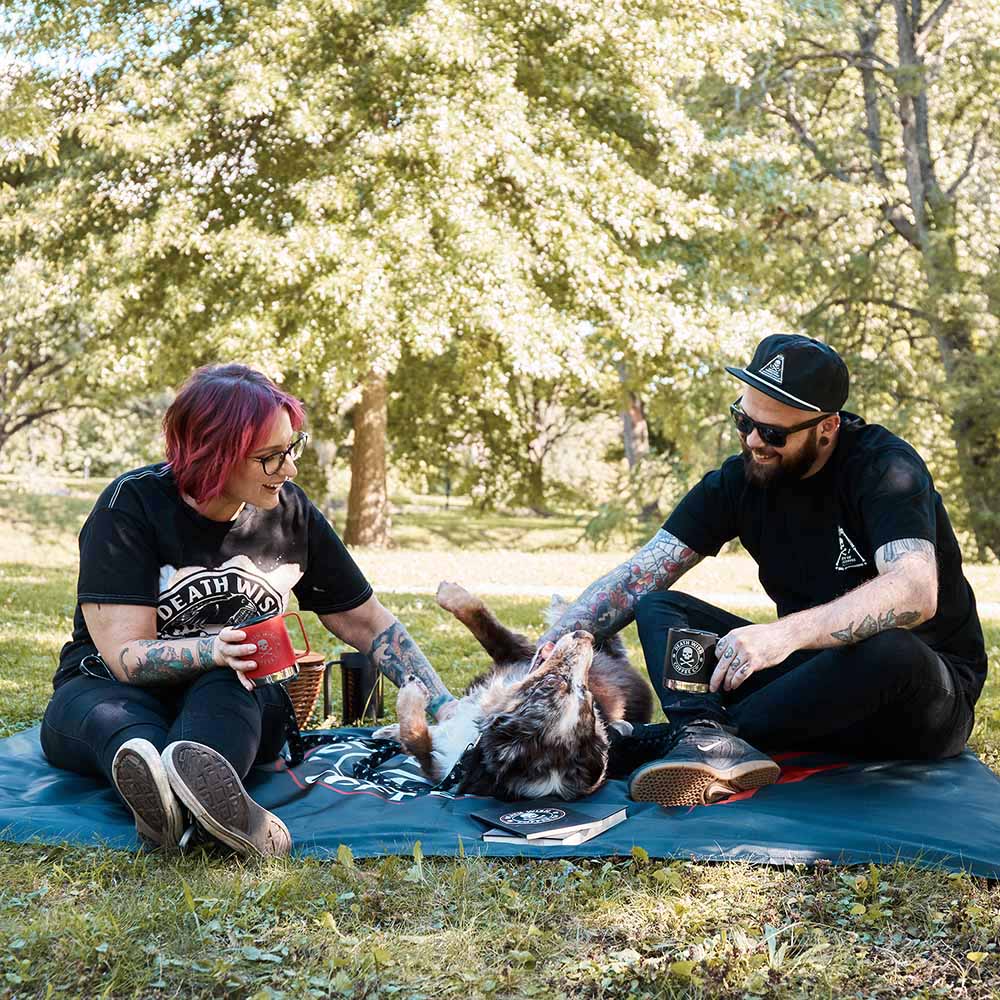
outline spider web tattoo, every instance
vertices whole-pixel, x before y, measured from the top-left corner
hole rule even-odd
[[[578,629],[590,631],[596,636],[607,636],[617,632],[633,621],[635,605],[642,596],[653,591],[667,589],[689,569],[699,562],[703,557],[667,531],[660,529],[647,544],[628,560],[588,587],[576,602],[566,610],[558,622],[543,637],[539,642],[554,641],[568,632]]]

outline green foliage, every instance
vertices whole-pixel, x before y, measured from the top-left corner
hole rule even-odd
[[[913,12],[911,0],[871,7],[846,0],[725,0],[714,5],[513,0],[486,6],[472,1],[231,4],[10,3],[0,29],[11,57],[0,95],[0,432],[78,402],[113,412],[120,402],[178,382],[195,364],[239,358],[262,367],[309,401],[318,438],[343,454],[345,400],[369,368],[390,373],[393,458],[414,481],[450,479],[485,502],[550,507],[557,494],[545,448],[549,419],[618,412],[623,387],[612,375],[620,363],[647,410],[658,460],[687,467],[677,491],[734,447],[723,414],[735,391],[723,368],[767,333],[798,327],[834,343],[852,366],[855,408],[899,431],[927,456],[949,508],[985,554],[998,536],[1000,416],[983,404],[997,378],[997,134],[997,6],[984,0],[946,5],[905,59],[894,7]],[[929,137],[917,176],[905,170],[917,150],[899,115],[911,103]]]
[[[613,409],[618,392],[600,395],[610,350],[640,359],[680,355],[680,343],[715,348],[714,325],[742,326],[745,315],[692,276],[704,249],[726,225],[724,211],[697,176],[711,145],[684,108],[684,91],[705,75],[711,55],[730,84],[749,78],[748,56],[779,31],[779,18],[762,4],[726,0],[704,21],[683,4],[527,3],[332,4],[302,0],[282,8],[98,3],[24,6],[10,42],[25,66],[61,53],[55,64],[88,66],[88,76],[55,72],[37,83],[69,109],[57,120],[35,121],[34,147],[21,143],[9,169],[20,186],[65,186],[78,205],[88,276],[74,290],[126,350],[112,373],[134,387],[174,384],[197,363],[238,358],[260,366],[330,411],[369,367],[393,373],[396,394],[410,394],[414,377],[444,379],[454,422],[396,420],[400,457],[415,464],[447,449],[458,430],[485,451],[477,484],[487,497],[543,505],[534,402],[576,412],[581,397]],[[457,344],[492,361],[482,366],[438,364]],[[41,151],[50,133],[75,154],[45,168]]]
[[[719,183],[742,224],[746,243],[728,265],[744,276],[783,321],[828,341],[843,353],[853,374],[850,408],[899,432],[925,455],[957,524],[975,534],[980,559],[1000,545],[1000,521],[994,498],[1000,486],[1000,417],[981,401],[994,391],[1000,326],[990,302],[991,278],[998,268],[996,200],[986,194],[1000,182],[995,99],[1000,77],[992,51],[1000,21],[996,5],[984,2],[940,5],[940,19],[907,0],[887,4],[797,4],[787,9],[782,43],[756,61],[754,79],[748,87],[704,86],[702,117],[713,116],[720,136],[733,136],[736,172]],[[923,35],[912,53],[899,33],[911,18]]]

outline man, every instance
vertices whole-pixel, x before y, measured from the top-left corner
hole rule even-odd
[[[961,556],[949,519],[924,463],[911,446],[885,429],[842,410],[850,381],[845,363],[829,346],[800,335],[772,335],[761,342],[747,368],[726,367],[744,386],[731,411],[742,449],[688,492],[652,540],[630,559],[588,588],[541,641],[552,640],[572,629],[585,628],[599,636],[613,634],[635,619],[649,673],[671,725],[643,727],[612,750],[619,774],[640,764],[628,786],[633,799],[671,805],[709,802],[777,780],[779,766],[756,749],[829,749],[863,757],[940,759],[960,753],[973,726],[973,707],[986,676],[986,653],[973,593],[963,575]],[[777,607],[778,621],[758,625],[669,588],[690,568],[737,536],[759,566],[759,580]],[[717,633],[717,662],[707,693],[695,693],[669,686],[668,631],[680,627]]]

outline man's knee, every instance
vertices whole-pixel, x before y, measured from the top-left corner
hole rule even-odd
[[[955,679],[942,659],[916,635],[905,629],[896,628],[887,630],[860,642],[843,651],[844,678],[852,677],[852,682],[878,688],[887,703],[899,699],[914,706],[930,704],[932,712],[944,711],[951,702],[946,699],[947,705],[941,700],[942,696],[954,696],[957,692]]]
[[[640,631],[652,628],[682,627],[686,621],[686,594],[674,591],[654,591],[641,596],[635,607],[635,619],[637,627]]]
[[[928,670],[935,675],[943,668],[938,658],[922,640],[910,631],[902,628],[893,628],[881,632],[856,644],[853,648],[859,656],[862,656],[867,664],[875,664],[882,674],[896,673],[911,677]]]

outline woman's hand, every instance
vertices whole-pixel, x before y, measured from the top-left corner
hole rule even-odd
[[[215,637],[213,647],[213,658],[217,666],[226,666],[235,671],[242,686],[249,691],[253,691],[255,684],[245,676],[245,672],[254,670],[258,664],[253,660],[244,658],[257,652],[257,644],[245,642],[246,636],[242,630],[226,626]]]

